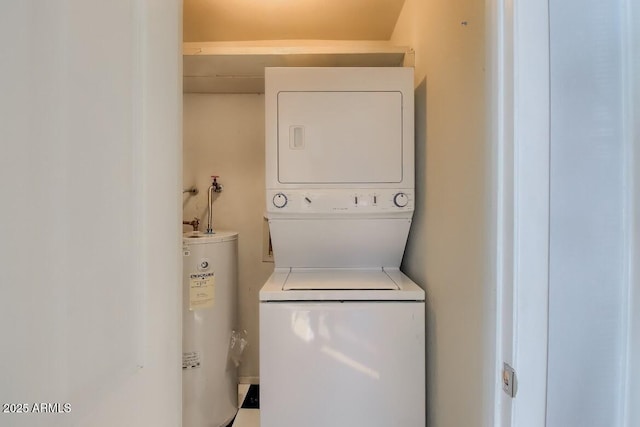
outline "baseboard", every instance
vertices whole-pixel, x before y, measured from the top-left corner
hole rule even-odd
[[[259,384],[259,376],[239,376],[238,379],[239,384]]]

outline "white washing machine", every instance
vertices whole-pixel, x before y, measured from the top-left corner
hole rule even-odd
[[[276,269],[260,292],[260,427],[392,426],[419,427],[425,426],[425,322],[424,291],[399,270],[413,214],[414,196],[413,70],[405,68],[275,68],[266,70],[266,202]]]

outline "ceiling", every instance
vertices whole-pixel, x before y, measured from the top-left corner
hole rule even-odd
[[[186,42],[268,40],[389,40],[405,0],[184,0],[184,27],[183,37]]]

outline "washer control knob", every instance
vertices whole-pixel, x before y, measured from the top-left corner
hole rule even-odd
[[[286,206],[288,200],[285,194],[281,193],[276,193],[273,198],[273,202],[274,206],[278,208],[282,208]]]
[[[395,206],[400,207],[406,207],[408,203],[409,200],[407,194],[403,193],[404,192],[400,192],[396,194],[395,193],[393,200]]]

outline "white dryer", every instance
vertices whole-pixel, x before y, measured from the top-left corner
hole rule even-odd
[[[410,68],[275,68],[266,70],[266,202],[276,269],[260,292],[260,403],[262,427],[389,426],[423,427],[425,423],[425,335],[424,291],[399,270],[413,214],[414,196],[413,72]]]

